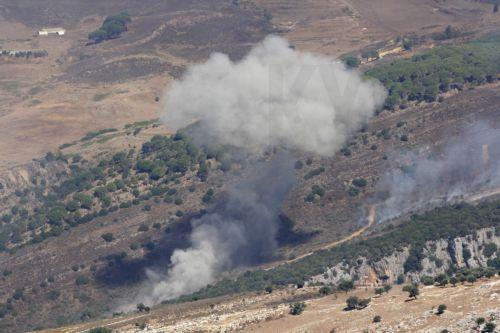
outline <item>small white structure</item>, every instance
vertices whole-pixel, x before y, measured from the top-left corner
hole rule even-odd
[[[60,36],[65,35],[66,31],[64,28],[45,28],[38,31],[38,33],[39,36],[44,36],[55,35]]]

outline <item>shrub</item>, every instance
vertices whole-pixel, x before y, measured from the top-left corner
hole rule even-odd
[[[273,289],[273,287],[271,286],[266,286],[265,291],[265,292],[269,294],[272,293]]]
[[[468,280],[466,281],[472,284],[476,282],[477,280],[477,279],[474,275],[470,274],[472,275],[468,275],[466,279]]]
[[[142,223],[139,227],[138,230],[138,231],[143,232],[145,232],[149,230],[149,228],[147,224]]]
[[[89,278],[83,275],[79,275],[79,277],[78,275],[75,281],[78,286],[85,285],[89,283]]]
[[[290,314],[295,315],[300,315],[306,307],[306,304],[303,302],[295,302],[297,303],[290,304]]]
[[[493,333],[495,331],[496,325],[494,323],[490,322],[489,322],[485,324],[482,330],[482,333]]]
[[[487,257],[491,257],[497,250],[497,245],[494,243],[488,243],[487,245],[486,243],[483,249],[483,254]]]
[[[357,187],[365,187],[367,185],[367,181],[365,179],[361,178],[357,178],[352,181],[352,184]]]
[[[351,280],[341,279],[338,285],[338,289],[347,293],[349,291],[353,289],[354,289],[354,284],[353,280]]]
[[[407,142],[408,140],[408,136],[406,135],[401,135],[400,140],[404,142]]]
[[[322,295],[328,295],[332,292],[332,288],[328,286],[322,286],[319,290],[319,294]]]
[[[369,298],[367,299],[361,299],[356,296],[350,296],[346,301],[347,306],[347,310],[352,310],[356,309],[359,310],[364,308],[369,304],[371,300]]]
[[[183,202],[182,198],[178,197],[174,200],[174,204],[177,205],[182,205],[183,203]]]
[[[357,196],[360,192],[360,190],[356,188],[351,186],[348,190],[348,194],[352,197],[353,197]]]
[[[136,307],[139,312],[149,312],[150,310],[150,308],[149,307],[144,305],[143,303],[138,303]]]
[[[294,165],[295,169],[302,169],[303,167],[303,162],[301,160],[297,160]]]
[[[444,313],[447,308],[445,304],[441,304],[438,306],[437,313],[439,315],[440,315]]]
[[[409,285],[404,286],[402,290],[405,292],[408,292],[410,298],[412,298],[416,299],[419,294],[419,289],[417,285],[413,284]]]
[[[214,190],[210,188],[211,189],[208,189],[204,196],[202,198],[203,203],[207,204],[211,202],[213,200]]]
[[[376,315],[375,317],[374,315],[373,322],[373,323],[377,323],[381,322],[381,317],[380,315]]]
[[[453,276],[453,277],[450,278],[449,281],[452,285],[453,287],[456,286],[457,283],[459,282],[457,278]]]
[[[125,12],[113,16],[109,16],[105,19],[103,23],[99,29],[90,33],[87,37],[95,43],[99,43],[106,40],[116,38],[120,36],[122,32],[126,31],[127,29],[126,25],[132,20],[129,14]]]
[[[106,241],[107,242],[111,242],[115,239],[114,238],[113,234],[108,232],[109,233],[105,233],[101,235],[102,239]]]
[[[94,328],[88,331],[88,333],[112,333],[112,330],[108,328],[102,327],[96,327],[98,328]]]
[[[344,56],[342,60],[344,61],[345,65],[349,68],[357,68],[360,64],[360,59],[357,57],[353,55],[346,55],[348,56]]]

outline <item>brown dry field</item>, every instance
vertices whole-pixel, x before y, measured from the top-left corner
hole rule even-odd
[[[50,10],[45,10],[26,1],[5,0],[0,6],[0,49],[44,49],[49,51],[48,57],[31,60],[0,60],[0,172],[42,156],[49,150],[56,150],[61,144],[79,139],[88,131],[114,127],[119,128],[128,123],[156,118],[161,110],[161,103],[155,102],[174,77],[178,77],[185,66],[203,60],[213,51],[226,52],[236,58],[241,57],[249,47],[269,33],[279,33],[299,49],[337,56],[344,53],[388,40],[409,32],[419,35],[441,30],[448,24],[476,31],[498,24],[498,17],[491,14],[491,6],[463,0],[452,2],[382,0],[374,7],[371,1],[361,0],[256,1],[257,6],[245,3],[236,9],[219,0],[205,6],[192,1],[158,4],[150,0],[141,7],[134,3],[110,1],[106,7],[99,3],[84,5],[65,0],[51,0]],[[129,30],[122,38],[97,45],[85,46],[87,34],[98,27],[104,16],[129,8],[135,16]],[[67,28],[67,35],[60,37],[33,37],[39,27],[61,25]],[[271,28],[261,21],[262,8],[273,15]]]

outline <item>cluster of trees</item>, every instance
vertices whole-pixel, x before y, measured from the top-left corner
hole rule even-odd
[[[487,40],[480,40],[457,46],[446,46],[438,47],[424,53],[416,55],[409,59],[399,59],[387,65],[379,66],[369,70],[366,74],[379,80],[387,89],[389,93],[385,103],[385,108],[391,110],[398,106],[406,107],[406,101],[421,101],[432,102],[438,100],[438,95],[452,89],[463,89],[464,84],[477,85],[496,80],[497,75],[500,71],[500,65],[497,56],[500,51],[500,39],[496,36]]]
[[[9,51],[11,50],[0,50],[0,56],[13,56],[17,58],[28,58],[33,57],[35,58],[44,57],[48,56],[48,52],[44,50],[22,50],[16,51],[18,50]]]
[[[127,31],[127,24],[131,21],[131,17],[126,11],[116,15],[106,17],[101,27],[97,30],[90,33],[87,37],[95,43],[99,43],[103,41],[119,37],[123,32]]]
[[[67,179],[58,184],[49,188],[46,183],[37,184],[34,188],[19,192],[19,204],[0,216],[0,250],[5,249],[8,243],[15,244],[23,242],[27,231],[32,233],[31,242],[39,242],[48,237],[58,236],[65,228],[92,221],[96,217],[103,216],[120,209],[138,205],[151,198],[164,197],[164,202],[180,205],[184,202],[176,188],[180,185],[180,178],[184,176],[188,170],[197,170],[198,177],[202,180],[206,179],[212,166],[210,160],[222,163],[225,159],[225,150],[221,148],[197,148],[186,135],[178,133],[171,136],[154,136],[151,140],[144,143],[138,155],[133,149],[120,152],[102,159],[97,165],[92,165],[79,156],[67,157],[63,155],[47,154],[45,164],[58,160],[68,164],[69,173],[60,177]],[[114,128],[87,133],[83,140],[88,140],[103,133],[114,132]],[[211,202],[214,191],[208,190],[202,201],[207,204]],[[37,201],[37,206],[28,210],[27,197]],[[107,241],[113,240],[107,235],[102,238]],[[226,161],[224,167],[229,168],[230,163]],[[181,217],[183,213],[179,210],[176,215]]]
[[[331,249],[318,251],[311,255],[289,264],[280,266],[267,270],[258,269],[253,271],[247,271],[236,279],[226,279],[206,287],[190,295],[184,296],[179,299],[183,301],[214,297],[234,293],[259,290],[263,290],[267,286],[285,286],[291,284],[303,283],[304,279],[316,275],[323,274],[326,268],[342,262],[352,267],[356,265],[358,258],[363,257],[370,261],[377,261],[405,247],[416,249],[419,254],[426,242],[441,239],[451,239],[472,234],[477,230],[486,227],[497,226],[500,221],[500,201],[494,201],[476,206],[461,204],[434,209],[424,214],[412,216],[409,222],[397,226],[388,228],[379,236],[344,244]],[[337,287],[338,291],[352,286],[352,281],[343,281]],[[404,275],[398,278],[398,283],[403,283]],[[417,263],[424,258],[419,256]],[[418,268],[416,266],[407,269]]]
[[[307,202],[315,202],[313,201],[317,198],[315,197],[322,197],[324,196],[326,192],[324,188],[318,185],[313,185],[310,192],[309,193],[305,198],[304,200]]]

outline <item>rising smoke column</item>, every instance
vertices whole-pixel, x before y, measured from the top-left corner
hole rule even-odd
[[[176,130],[197,121],[195,140],[202,144],[229,144],[249,152],[258,154],[273,146],[291,147],[328,156],[333,155],[344,142],[347,135],[365,122],[384,101],[386,94],[380,84],[363,79],[358,72],[345,69],[344,65],[332,59],[308,53],[301,53],[291,49],[285,40],[277,37],[268,37],[239,62],[232,62],[226,55],[215,53],[204,63],[191,67],[183,78],[168,88],[164,100],[164,109],[161,117],[167,126]],[[228,200],[217,207],[216,211],[192,222],[193,230],[190,236],[190,248],[175,250],[170,260],[172,264],[166,275],[150,271],[148,280],[134,303],[156,304],[197,290],[214,281],[221,272],[242,265],[248,265],[261,262],[272,257],[276,245],[275,238],[278,227],[277,217],[282,202],[293,183],[293,162],[281,156],[271,163],[255,166],[255,175],[237,185],[230,191]]]
[[[345,140],[346,136],[369,118],[385,99],[385,91],[378,82],[365,80],[355,71],[347,70],[343,64],[333,59],[309,53],[301,53],[290,48],[287,42],[279,37],[271,36],[253,48],[241,62],[232,62],[225,54],[215,53],[204,63],[191,67],[183,78],[169,87],[164,99],[164,110],[161,118],[168,127],[175,129],[182,128],[196,120],[200,121],[199,142],[216,141],[222,144],[229,144],[256,152],[261,152],[269,146],[283,145],[332,156]]]
[[[399,165],[392,168],[377,184],[377,196],[376,200],[379,204],[377,212],[379,221],[388,220],[423,209],[465,199],[472,193],[500,187],[500,130],[483,123],[477,123],[472,126],[463,130],[459,136],[452,136],[439,155],[407,153],[403,159],[393,156]]]
[[[219,272],[225,271],[241,265],[249,265],[259,263],[272,258],[276,245],[275,237],[278,229],[278,217],[281,204],[288,192],[294,184],[293,165],[292,160],[286,156],[280,155],[269,163],[261,163],[253,167],[253,175],[236,185],[228,192],[227,196],[216,208],[214,212],[192,221],[193,230],[190,236],[190,247],[186,249],[179,249],[174,252],[171,258],[172,266],[166,276],[152,271],[147,272],[149,279],[138,300],[147,304],[154,304],[198,290],[214,280]]]

